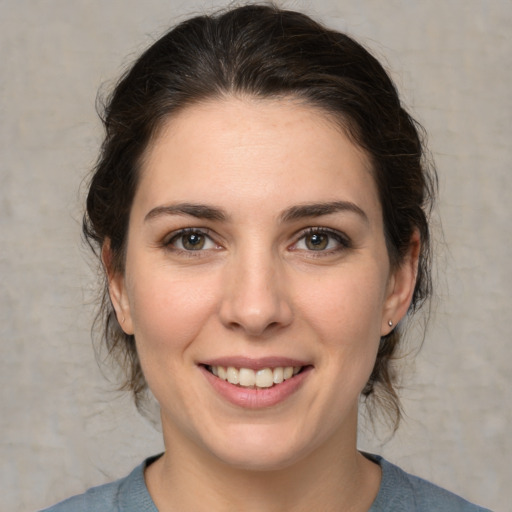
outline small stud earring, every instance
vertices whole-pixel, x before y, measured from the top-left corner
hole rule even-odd
[[[388,322],[389,327],[392,327],[393,325],[393,323],[390,319]]]

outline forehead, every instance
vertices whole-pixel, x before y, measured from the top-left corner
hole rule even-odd
[[[236,199],[241,203],[258,205],[260,201],[272,197],[282,203],[297,203],[315,200],[337,200],[346,198],[340,196],[349,195],[351,200],[363,201],[376,200],[377,195],[369,161],[364,151],[351,141],[332,117],[321,110],[292,99],[273,100],[248,98],[224,98],[197,104],[186,108],[164,124],[147,152],[142,165],[138,196],[147,201],[157,202],[189,200],[211,202],[213,194],[222,194],[223,198]]]

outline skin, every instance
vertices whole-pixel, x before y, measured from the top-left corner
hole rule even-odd
[[[385,242],[382,213],[368,158],[321,112],[291,99],[275,101],[246,98],[227,98],[190,106],[167,122],[146,154],[130,217],[124,273],[110,273],[108,242],[104,248],[104,261],[109,272],[111,298],[125,333],[134,334],[144,375],[160,406],[166,453],[146,470],[147,487],[160,511],[295,510],[368,510],[378,491],[381,469],[356,451],[358,398],[373,368],[380,337],[389,332],[388,320],[395,324],[406,314],[414,287],[419,244],[415,236],[401,266],[391,269]],[[206,360],[234,355],[252,358],[287,357],[306,362],[311,367],[298,390],[272,407],[249,409],[230,403],[210,385],[199,365]],[[345,206],[321,215],[302,210],[302,216],[290,215],[304,205],[334,203]],[[174,208],[182,203],[207,206],[209,210],[195,208],[192,214]],[[193,227],[193,237],[179,233]],[[322,229],[312,235],[308,228]]]

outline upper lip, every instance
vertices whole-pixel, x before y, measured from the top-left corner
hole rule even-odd
[[[258,370],[266,368],[307,366],[311,363],[301,360],[292,358],[275,356],[270,356],[259,358],[253,358],[242,356],[228,356],[226,357],[222,357],[214,358],[202,361],[199,364],[207,366],[218,366],[240,368],[246,368],[254,370]]]

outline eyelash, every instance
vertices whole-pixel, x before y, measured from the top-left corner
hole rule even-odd
[[[311,256],[316,257],[321,257],[327,255],[331,255],[351,248],[352,244],[349,238],[344,234],[336,230],[322,227],[312,227],[301,232],[296,241],[292,246],[293,250],[299,250],[311,253]],[[321,249],[317,250],[311,249],[303,249],[297,248],[297,246],[301,240],[305,240],[309,236],[314,236],[312,235],[328,236],[328,245],[334,240],[337,244],[337,247],[326,249]]]
[[[211,250],[213,249],[205,249],[201,248],[197,250],[189,250],[177,247],[173,244],[187,235],[197,235],[203,237],[206,243],[210,242],[214,244],[217,249],[219,246],[213,239],[210,234],[210,230],[203,228],[185,228],[169,234],[171,235],[163,241],[164,248],[175,253],[189,257],[199,257],[204,255],[205,251]]]
[[[350,239],[344,234],[338,231],[332,229],[321,227],[311,227],[299,233],[295,242],[291,245],[290,250],[295,251],[303,251],[311,257],[321,257],[338,253],[350,248],[352,245]],[[169,237],[165,239],[162,245],[168,250],[188,257],[199,257],[205,255],[205,252],[221,247],[212,239],[210,230],[205,228],[185,228],[175,232],[171,233]],[[196,250],[177,247],[176,242],[183,239],[186,235],[197,235],[203,238],[204,244],[213,243],[215,247],[205,248],[201,247]],[[327,247],[332,244],[333,239],[337,245],[336,247],[315,249],[298,247],[301,241],[305,241],[308,236],[316,236],[323,237],[327,237]]]

